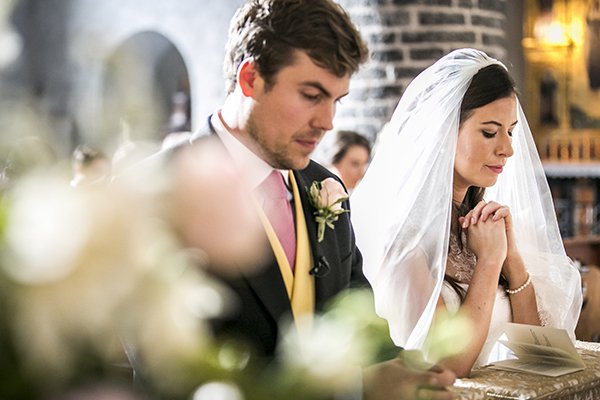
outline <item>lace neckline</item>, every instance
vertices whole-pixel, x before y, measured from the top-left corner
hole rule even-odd
[[[476,255],[466,247],[466,235],[461,232],[463,245],[462,250],[459,244],[457,235],[451,232],[450,236],[448,256],[447,263],[446,274],[450,276],[459,282],[468,284],[471,280],[476,262]]]

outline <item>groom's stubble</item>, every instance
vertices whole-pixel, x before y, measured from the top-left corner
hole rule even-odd
[[[307,152],[302,161],[296,160],[290,147],[293,143],[276,144],[270,145],[264,138],[251,113],[248,118],[246,129],[254,152],[262,159],[274,168],[285,170],[287,169],[298,170],[304,169],[309,164],[311,152]],[[320,131],[314,130],[314,132],[307,133],[305,136],[315,137],[320,141],[324,133]]]

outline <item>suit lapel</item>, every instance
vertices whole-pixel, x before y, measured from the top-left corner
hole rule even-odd
[[[307,226],[308,234],[311,245],[313,256],[320,254],[318,241],[317,240],[317,226],[314,217],[314,209],[310,203],[307,190],[312,182],[300,171],[293,171],[295,177],[297,182],[302,204]]]
[[[271,250],[272,257],[271,262],[257,274],[245,276],[246,281],[263,304],[275,321],[278,322],[284,314],[291,313],[291,305],[287,293],[283,279],[273,253]]]
[[[298,184],[303,208],[306,220],[307,228],[313,256],[315,280],[315,304],[317,310],[321,308],[321,300],[330,297],[330,292],[335,286],[335,277],[340,275],[335,271],[341,263],[335,236],[327,228],[323,241],[319,243],[317,239],[317,224],[314,218],[314,209],[310,203],[308,195],[308,190],[313,181],[302,171],[294,171],[294,175]],[[321,271],[315,273],[315,268]]]

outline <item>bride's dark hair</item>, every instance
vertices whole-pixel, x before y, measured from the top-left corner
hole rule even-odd
[[[474,75],[470,84],[463,98],[461,105],[459,120],[461,124],[471,117],[475,109],[479,108],[499,99],[502,99],[517,94],[514,81],[503,66],[496,64],[492,64],[481,69]],[[453,202],[451,221],[451,235],[456,235],[460,251],[463,251],[465,244],[462,238],[462,229],[458,221],[459,217],[464,216],[482,200],[486,189],[472,185],[467,191],[466,195],[462,203]],[[459,285],[457,280],[449,275],[445,274],[445,280],[458,294],[462,303],[466,294],[465,290]],[[504,277],[500,274],[499,284],[506,287],[507,283]]]

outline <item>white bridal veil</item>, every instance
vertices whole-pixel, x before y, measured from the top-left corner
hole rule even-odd
[[[389,321],[391,337],[397,345],[407,348],[421,348],[432,319],[443,281],[448,249],[451,213],[453,168],[459,125],[459,112],[462,99],[474,75],[482,68],[491,64],[502,64],[479,50],[462,49],[451,52],[418,75],[407,88],[378,143],[374,159],[352,197],[352,220],[359,247],[364,257],[364,272],[374,289],[377,314]],[[510,206],[518,248],[534,283],[540,314],[549,326],[567,329],[572,339],[582,303],[579,273],[566,255],[559,232],[551,195],[532,135],[521,107],[517,101],[518,124],[513,131],[514,155],[508,159],[505,169],[494,186],[486,190],[485,198]]]

